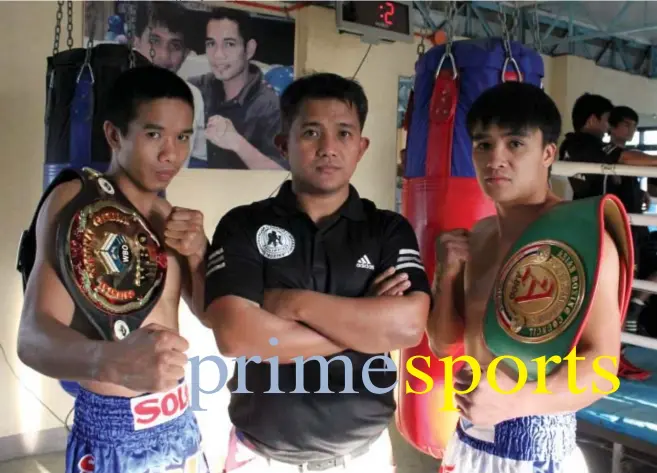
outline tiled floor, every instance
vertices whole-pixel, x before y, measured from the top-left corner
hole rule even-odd
[[[0,473],[64,473],[64,453],[55,453],[53,454],[23,458],[14,460],[0,464]],[[411,455],[407,455],[398,466],[397,473],[437,473],[439,463],[434,459],[420,455],[416,455],[414,451]]]
[[[0,473],[63,473],[65,464],[64,452],[44,455],[12,460],[8,462],[0,463]]]
[[[0,473],[64,473],[64,452],[13,460],[8,462],[0,463]],[[397,473],[436,473],[438,469],[438,461],[418,454],[406,443],[397,450],[398,458]],[[587,458],[589,473],[610,473],[611,457],[608,451],[587,445],[581,445]],[[627,459],[623,466],[623,473],[655,473],[656,469],[655,464],[648,465],[640,461],[634,461]],[[647,460],[646,455],[636,454],[639,458],[643,458]]]
[[[439,461],[418,452],[409,444],[404,441],[392,423],[390,433],[394,454],[397,459],[397,473],[437,473],[440,464]],[[0,473],[64,473],[64,452],[46,455],[30,457],[18,459],[3,463],[0,462]],[[218,468],[217,471],[211,473],[219,473]]]

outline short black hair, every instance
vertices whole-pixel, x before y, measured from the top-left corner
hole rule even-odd
[[[184,26],[185,15],[186,9],[175,2],[136,1],[135,30],[134,35],[140,38],[149,26],[155,27],[160,26],[165,28],[175,34],[181,34],[185,41]],[[151,16],[151,8],[152,10],[152,19]]]
[[[176,74],[166,69],[156,66],[149,65],[128,69],[120,74],[110,87],[105,97],[104,118],[112,123],[120,130],[123,135],[127,134],[129,124],[135,119],[139,105],[155,100],[164,98],[179,99],[189,104],[193,112],[194,108],[194,101],[192,93],[185,81]]]
[[[544,146],[552,143],[556,144],[561,133],[562,122],[560,113],[555,103],[540,87],[527,83],[509,81],[495,86],[484,91],[474,102],[467,115],[466,124],[468,132],[471,138],[476,127],[487,128],[493,125],[506,129],[517,130],[539,129],[542,133]]]
[[[600,119],[604,113],[611,112],[614,107],[610,100],[600,95],[585,93],[576,100],[572,112],[572,123],[575,131],[580,131],[585,125],[587,120],[593,115]]]
[[[314,73],[307,76],[297,79],[285,89],[280,99],[281,115],[284,133],[288,132],[301,107],[306,100],[337,99],[356,109],[361,131],[364,127],[368,112],[368,100],[362,87],[356,80],[348,79],[333,73]]]
[[[247,12],[241,10],[219,7],[212,9],[208,20],[208,24],[211,21],[228,20],[236,23],[240,36],[245,44],[250,40],[254,38],[253,31],[251,25],[251,15]]]
[[[609,119],[609,124],[614,127],[621,123],[624,120],[630,120],[639,123],[639,117],[636,111],[629,107],[625,106],[618,106],[613,108],[610,114]]]

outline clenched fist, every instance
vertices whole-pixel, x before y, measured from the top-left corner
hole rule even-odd
[[[182,208],[178,207],[174,207],[168,217],[166,222],[164,234],[165,238],[165,244],[183,256],[192,258],[196,258],[201,262],[204,258],[205,253],[207,246],[207,239],[204,232],[203,219],[203,215],[200,211]]]
[[[159,392],[168,390],[176,386],[185,375],[185,367],[187,360],[185,352],[189,347],[188,342],[174,331],[156,324],[150,324],[134,331],[122,340],[104,345],[103,359],[101,365],[106,374],[106,378],[111,382],[138,392]]]
[[[469,232],[464,229],[459,229],[443,233],[438,238],[436,242],[436,263],[437,275],[443,280],[454,279],[459,273],[467,261],[470,257],[469,244]]]
[[[205,136],[208,141],[221,148],[233,151],[236,151],[242,137],[236,130],[231,120],[219,115],[214,115],[208,119],[207,125],[205,131]]]

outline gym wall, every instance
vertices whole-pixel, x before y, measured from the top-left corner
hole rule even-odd
[[[16,356],[16,338],[22,302],[21,280],[15,269],[16,250],[20,233],[29,223],[40,196],[43,169],[45,80],[46,58],[52,50],[56,2],[1,2],[0,7],[0,39],[3,45],[3,71],[13,71],[0,78],[1,139],[3,167],[0,179],[0,211],[4,243],[0,249],[0,305],[0,341],[11,366],[22,382],[62,419],[70,412],[73,399],[61,389],[58,382],[41,376],[23,365]],[[370,114],[364,131],[373,141],[357,171],[353,182],[361,194],[383,208],[393,209],[396,165],[396,117],[398,76],[413,75],[417,46],[408,43],[372,47],[357,77],[365,87],[370,103]],[[200,209],[205,215],[206,232],[210,237],[220,217],[232,207],[268,197],[286,178],[286,172],[203,170],[185,169],[174,181],[166,195],[177,205]],[[12,374],[5,360],[0,361],[0,461],[39,452],[64,450],[66,433],[62,424],[25,390]],[[353,36],[339,35],[335,30],[335,15],[332,10],[316,7],[309,7],[293,12],[296,22],[295,71],[330,71],[351,77],[359,65],[368,47]],[[210,461],[216,465],[224,451],[228,436],[227,394],[224,389],[221,394],[201,396],[201,407],[208,410],[197,414],[209,446]],[[182,335],[189,337],[192,347],[190,356],[217,355],[213,335],[196,321],[183,302],[181,312]],[[74,2],[74,29],[75,47],[82,47],[82,3]],[[218,380],[217,369],[208,363],[201,368],[202,386],[209,390]]]
[[[572,131],[571,113],[573,104],[579,96],[586,92],[599,94],[608,98],[616,105],[624,105],[633,108],[640,114],[652,114],[657,113],[657,79],[652,79],[606,68],[597,67],[593,61],[574,56],[561,56],[550,59],[551,65],[546,68],[547,82],[546,89],[557,104],[562,114],[564,133]]]
[[[0,351],[0,437],[0,461],[14,457],[65,449],[66,432],[61,423],[24,388],[30,389],[62,420],[72,408],[72,398],[61,389],[57,381],[42,377],[20,363],[16,354],[16,337],[22,303],[21,280],[15,269],[16,250],[20,233],[29,223],[41,192],[44,138],[44,115],[46,58],[52,50],[56,2],[15,2],[0,2],[0,42],[3,46],[2,68],[5,73],[0,78],[0,136],[2,164],[0,175],[0,211],[4,241],[0,251],[0,341],[4,353]],[[364,86],[370,101],[370,113],[364,133],[371,138],[371,146],[356,172],[353,182],[361,194],[383,208],[394,209],[396,142],[397,77],[412,75],[416,56],[416,44],[373,45],[357,77]],[[641,113],[657,113],[657,82],[597,67],[592,62],[573,57],[545,58],[546,71],[545,88],[553,97],[564,115],[565,132],[570,130],[570,108],[577,96],[586,91],[604,93],[615,102],[635,107]],[[286,177],[286,172],[203,170],[185,169],[168,189],[168,198],[176,205],[200,209],[205,214],[206,234],[211,235],[219,218],[232,207],[268,197]],[[293,13],[296,19],[295,71],[331,71],[347,76],[353,76],[368,47],[355,37],[336,34],[333,11],[318,7],[307,7]],[[205,437],[211,462],[216,466],[224,452],[228,434],[227,393],[224,389],[220,394],[200,397],[201,405],[206,411],[197,414]],[[181,322],[183,334],[192,342],[190,356],[217,355],[213,336],[196,321],[182,303]],[[218,371],[209,363],[201,368],[202,387],[209,390],[218,380]],[[74,36],[77,48],[81,46],[82,3],[74,2]],[[12,368],[20,379],[20,384],[11,372]]]

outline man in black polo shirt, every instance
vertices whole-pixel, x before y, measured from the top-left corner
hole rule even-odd
[[[606,144],[601,140],[609,130],[609,119],[614,107],[610,100],[602,96],[586,93],[576,100],[572,113],[572,121],[575,132],[567,134],[560,148],[560,159],[565,161],[646,166],[657,166],[657,158],[638,151],[625,149],[613,143]],[[629,213],[641,213],[643,202],[641,190],[635,177],[585,174],[569,178],[573,192],[573,199],[577,199],[611,193],[619,197]],[[634,365],[621,355],[619,366],[619,376],[630,379],[644,380],[649,376],[648,372]],[[626,315],[624,330],[636,333],[640,309],[634,301]],[[639,235],[633,226],[633,236],[635,253],[639,254]]]
[[[287,169],[287,164],[273,141],[280,130],[279,100],[275,92],[264,83],[262,72],[258,66],[250,63],[256,52],[257,44],[251,33],[248,14],[237,10],[218,8],[213,11],[206,27],[206,54],[211,70],[209,74],[188,78],[189,82],[201,89],[205,107],[208,168],[235,169]]]
[[[234,426],[226,462],[225,472],[305,471],[392,472],[390,446],[386,430],[396,407],[392,390],[397,378],[393,362],[381,356],[395,349],[417,345],[424,331],[430,304],[430,289],[413,229],[404,216],[376,208],[372,202],[361,198],[349,181],[370,141],[360,135],[367,115],[367,98],[358,83],[332,74],[316,74],[295,81],[285,91],[281,99],[284,132],[276,139],[283,154],[289,159],[292,179],[284,184],[276,197],[233,209],[224,216],[216,228],[207,262],[206,321],[213,329],[221,354],[233,357],[260,357],[263,363],[249,362],[242,370],[239,364],[229,386],[232,392],[229,413]],[[277,362],[266,361],[277,356]]]

